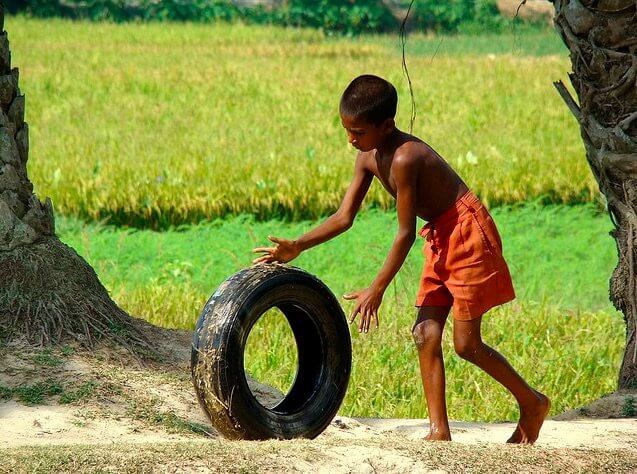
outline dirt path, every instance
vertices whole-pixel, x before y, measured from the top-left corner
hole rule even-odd
[[[59,405],[25,406],[14,401],[0,403],[0,419],[2,423],[0,434],[0,449],[34,445],[106,444],[121,443],[185,442],[200,439],[204,436],[193,433],[168,432],[161,425],[155,428],[142,421],[132,420],[128,417],[108,417],[88,416],[87,407],[75,407]],[[637,453],[637,419],[582,419],[567,421],[547,420],[536,445],[541,447],[610,450],[629,450]],[[381,435],[416,441],[427,435],[427,420],[399,419],[355,418],[337,417],[326,431],[317,439],[362,440],[376,439]],[[485,423],[451,422],[453,442],[466,445],[503,444],[515,428],[515,423]],[[193,420],[206,424],[206,420],[202,413],[195,411],[192,415]],[[210,428],[211,438],[220,437]]]
[[[489,472],[571,472],[586,471],[637,472],[637,420],[633,418],[614,419],[594,418],[571,419],[583,413],[615,416],[634,402],[634,394],[619,395],[584,411],[574,411],[562,421],[548,420],[535,447],[504,445],[514,428],[514,423],[477,423],[451,422],[453,443],[426,443],[421,440],[427,431],[426,420],[336,418],[324,433],[314,440],[251,442],[231,442],[222,439],[214,432],[195,399],[188,368],[189,332],[157,333],[155,339],[169,347],[167,359],[151,366],[141,366],[124,353],[106,349],[89,354],[73,347],[40,350],[17,346],[0,349],[0,472],[66,472],[89,471],[128,472],[310,472],[344,473],[460,471]],[[267,386],[252,387],[264,396],[276,396]]]
[[[315,440],[256,442],[234,442],[223,440],[213,433],[211,437],[182,433],[170,433],[127,419],[85,419],[80,424],[81,414],[71,407],[51,406],[26,407],[14,402],[0,404],[2,427],[0,434],[0,472],[66,472],[89,471],[126,472],[305,472],[331,473],[420,472],[461,472],[469,470],[476,472],[635,472],[637,468],[637,419],[548,421],[538,443],[530,448],[503,444],[514,428],[513,423],[452,423],[453,443],[425,443],[420,440],[426,432],[426,424],[421,420],[391,419],[356,419],[337,417],[327,430]]]

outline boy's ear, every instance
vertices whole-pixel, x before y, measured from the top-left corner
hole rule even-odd
[[[388,118],[383,122],[382,126],[384,130],[384,131],[388,132],[392,131],[395,127],[395,119],[393,118]]]

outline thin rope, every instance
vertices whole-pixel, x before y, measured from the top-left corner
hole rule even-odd
[[[402,47],[402,69],[407,79],[408,83],[411,100],[411,106],[410,129],[409,127],[410,134],[413,133],[413,127],[417,112],[416,107],[412,83],[407,66],[406,61],[405,53],[406,39],[406,24],[411,10],[415,0],[411,0],[406,14],[401,24],[400,31],[400,39]]]
[[[441,35],[440,40],[437,46],[435,51],[430,60],[430,64],[432,63],[438,52],[439,51],[444,39],[444,36]]]
[[[512,49],[514,54],[516,54],[516,48],[518,48],[517,53],[521,53],[521,46],[519,42],[518,29],[516,25],[516,21],[519,17],[519,13],[521,8],[526,4],[527,0],[521,0],[516,9],[515,15],[512,20],[513,40],[513,45]]]

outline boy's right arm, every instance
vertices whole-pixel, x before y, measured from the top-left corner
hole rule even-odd
[[[372,182],[373,175],[365,165],[365,156],[360,152],[356,160],[354,176],[337,211],[317,227],[299,237],[295,240],[291,240],[268,236],[269,240],[275,243],[277,247],[259,247],[252,251],[265,254],[257,258],[252,263],[271,262],[287,262],[295,258],[303,251],[333,238],[351,227],[353,221]]]

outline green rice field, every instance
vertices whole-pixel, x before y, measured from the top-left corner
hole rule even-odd
[[[26,95],[31,147],[29,173],[39,195],[53,198],[59,236],[89,261],[118,304],[132,314],[162,326],[191,329],[206,299],[225,278],[251,263],[251,248],[266,243],[267,234],[293,238],[336,208],[349,181],[355,159],[340,124],[337,107],[341,90],[357,74],[374,73],[390,78],[400,92],[398,126],[408,127],[408,89],[401,71],[399,44],[394,36],[370,36],[353,39],[326,37],[317,31],[236,25],[90,23],[10,17],[6,20],[15,66],[21,67],[20,86]],[[499,35],[433,37],[416,34],[408,39],[408,58],[418,110],[414,132],[435,147],[490,207],[501,232],[518,299],[485,315],[483,334],[534,385],[551,396],[553,414],[585,403],[614,390],[624,342],[624,321],[608,302],[608,280],[617,260],[610,223],[583,154],[578,127],[552,86],[552,81],[566,78],[571,65],[559,40],[553,32],[534,31]],[[383,299],[380,330],[361,336],[352,328],[354,367],[342,415],[423,418],[426,413],[410,331],[415,315],[413,304],[423,259],[420,239]],[[390,198],[375,185],[351,231],[303,255],[293,263],[320,277],[338,295],[367,286],[382,264],[397,225]],[[513,420],[518,415],[512,397],[476,368],[454,355],[449,332],[444,343],[450,418],[468,420]],[[295,347],[283,318],[271,317],[259,324],[250,340],[248,370],[257,378],[285,390],[294,377]],[[342,301],[346,313],[352,303]]]
[[[314,31],[232,25],[156,24],[122,25],[33,20],[19,17],[7,21],[14,63],[21,68],[21,86],[26,95],[31,138],[30,175],[41,195],[51,196],[59,213],[94,220],[108,219],[115,224],[160,228],[242,213],[268,218],[315,218],[336,208],[353,171],[354,150],[348,148],[337,110],[340,93],[351,79],[360,73],[377,73],[394,82],[400,94],[398,125],[407,128],[410,106],[395,36],[355,40],[327,38]],[[472,188],[491,206],[536,199],[551,203],[583,203],[597,200],[597,189],[586,164],[576,124],[554,89],[551,81],[566,78],[569,64],[566,54],[541,54],[531,47],[529,55],[521,45],[544,45],[544,51],[558,50],[559,43],[553,32],[524,37],[505,35],[496,40],[471,42],[468,37],[446,38],[436,55],[437,39],[413,36],[414,54],[408,57],[419,115],[413,131],[432,145],[455,166]],[[389,198],[376,186],[365,204],[384,209],[392,206]]]

